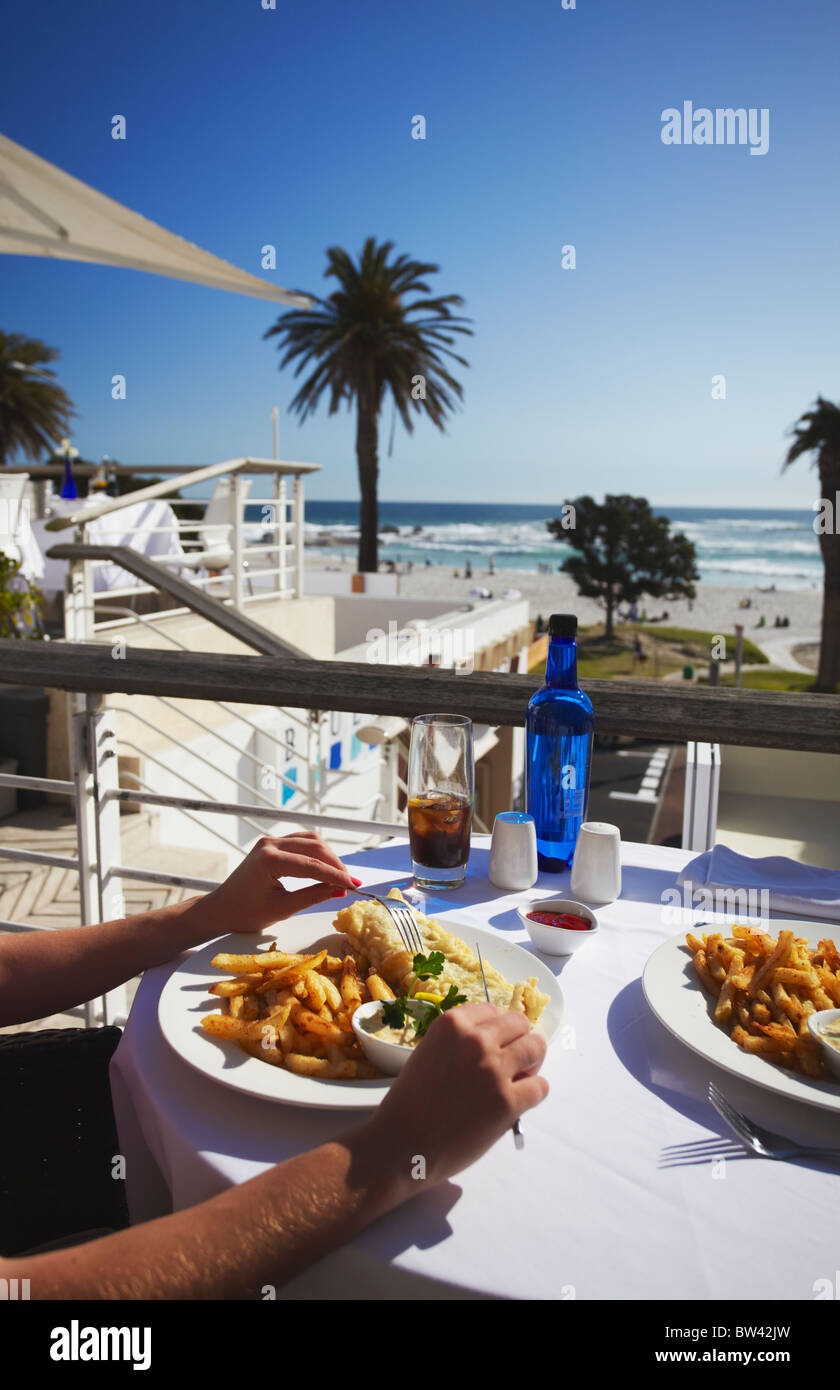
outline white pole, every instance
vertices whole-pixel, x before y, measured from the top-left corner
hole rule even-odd
[[[299,598],[303,597],[304,587],[304,487],[302,475],[296,475],[293,484],[293,497],[295,564],[295,597]]]
[[[274,535],[279,547],[274,553],[274,562],[278,572],[275,577],[275,590],[282,591],[286,589],[286,562],[287,548],[286,543],[287,511],[287,493],[285,476],[275,473],[274,480],[274,521],[276,529]]]
[[[233,536],[232,557],[234,584],[234,607],[241,613],[244,607],[244,552],[243,521],[246,493],[244,480],[238,473],[233,479]]]

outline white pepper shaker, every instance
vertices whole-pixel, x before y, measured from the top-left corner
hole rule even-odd
[[[537,849],[535,823],[531,815],[520,812],[509,811],[496,814],[492,833],[489,868],[489,880],[495,887],[512,891],[527,889],[536,883],[538,875]]]

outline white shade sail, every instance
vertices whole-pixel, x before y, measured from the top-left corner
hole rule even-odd
[[[290,292],[236,267],[135,213],[0,134],[0,252],[81,261],[135,269],[307,309],[313,303],[308,297]]]

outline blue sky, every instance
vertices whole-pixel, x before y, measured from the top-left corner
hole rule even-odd
[[[466,343],[465,402],[443,436],[423,422],[409,438],[398,424],[392,458],[387,458],[390,407],[382,423],[382,498],[552,502],[584,490],[641,492],[657,504],[809,507],[818,490],[804,462],[781,478],[786,429],[819,393],[840,398],[836,64],[840,22],[835,0],[641,0],[497,3],[428,0],[421,6],[325,1],[263,11],[259,0],[108,0],[69,6],[48,0],[35,8],[17,6],[5,15],[0,130],[108,195],[255,274],[264,242],[277,245],[277,283],[324,294],[325,247],[337,243],[355,253],[371,234],[442,268],[434,287],[463,295],[476,332]],[[128,271],[5,256],[0,257],[0,327],[42,338],[61,350],[60,378],[80,411],[73,440],[87,458],[107,453],[127,463],[198,465],[248,453],[271,454],[271,406],[281,409],[281,456],[323,464],[309,496],[355,497],[354,419],[320,413],[301,427],[285,412],[296,387],[263,334],[276,316],[272,304]],[[756,158],[745,146],[665,147],[660,138],[662,110],[689,100],[698,106],[769,107],[770,152]],[[127,400],[112,402],[109,383],[116,372],[127,377]],[[113,114],[126,116],[127,140],[110,139]],[[560,269],[560,247],[575,245],[577,269]],[[427,140],[410,139],[411,116],[427,119]],[[726,377],[726,400],[711,399],[714,375]]]

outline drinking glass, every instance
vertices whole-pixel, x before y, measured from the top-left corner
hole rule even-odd
[[[456,715],[437,713],[418,716],[412,720],[408,773],[408,823],[413,873],[417,886],[423,888],[458,887],[464,882],[470,847],[470,830],[474,790],[474,767],[472,725],[470,719]]]

